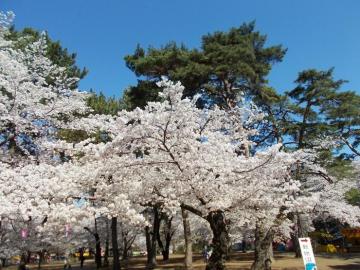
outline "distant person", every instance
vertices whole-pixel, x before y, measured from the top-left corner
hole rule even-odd
[[[246,253],[246,249],[247,249],[246,245],[246,241],[244,238],[242,241],[242,252],[245,253]]]
[[[203,257],[205,262],[207,262],[208,254],[207,245],[205,245],[202,253]]]
[[[69,270],[67,269],[72,269],[70,262],[69,257],[66,257],[64,261],[64,269]]]
[[[80,248],[79,253],[80,267],[82,270],[85,258],[84,253],[84,249],[82,248]]]
[[[207,252],[207,257],[206,261],[208,262],[211,256],[213,251],[212,247],[210,247]]]

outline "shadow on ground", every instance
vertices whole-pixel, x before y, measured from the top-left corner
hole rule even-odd
[[[345,265],[329,265],[330,269],[339,270],[360,270],[360,262],[356,262],[358,263],[353,263]]]
[[[360,253],[356,254],[350,254],[333,256],[325,255],[320,255],[316,256],[317,265],[319,270],[360,270]],[[294,258],[293,254],[287,253],[275,253],[275,260],[273,264],[272,270],[303,270],[304,268],[303,263],[301,258]],[[230,259],[226,264],[228,270],[249,270],[254,256],[254,253],[239,253],[241,252],[231,254]],[[184,256],[180,254],[176,254],[171,256],[170,260],[166,262],[162,261],[160,255],[158,258],[158,264],[156,269],[171,270],[181,270],[185,269],[183,264],[184,260]],[[127,262],[121,261],[122,269],[135,270],[145,269],[146,261],[146,257],[132,257]],[[193,265],[194,270],[205,270],[205,262],[200,254],[195,254],[193,258]],[[55,262],[49,265],[43,265],[42,270],[62,270],[63,266],[62,262]],[[87,260],[82,270],[95,270],[96,268],[93,261]],[[72,266],[72,270],[80,270],[79,262],[73,262]],[[17,270],[16,266],[3,268],[5,270]],[[30,265],[30,270],[37,269],[37,265]],[[104,270],[111,269],[111,267],[107,268],[101,268]]]

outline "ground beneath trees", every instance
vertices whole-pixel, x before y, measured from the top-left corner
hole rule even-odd
[[[319,270],[360,270],[360,253],[356,254],[341,256],[331,255],[320,255],[316,256],[317,265]],[[294,258],[292,254],[282,253],[280,254],[275,254],[275,261],[273,264],[273,270],[303,270],[304,268],[303,263],[301,258]],[[253,253],[236,253],[231,256],[231,260],[227,264],[227,269],[249,270],[252,261]],[[183,255],[172,255],[170,261],[162,263],[160,255],[158,258],[158,265],[157,269],[176,270],[180,270],[184,269],[183,262]],[[127,269],[133,270],[144,269],[145,267],[146,257],[134,257],[129,260]],[[194,269],[196,270],[205,269],[205,263],[199,254],[194,257]],[[61,262],[57,262],[50,265],[43,265],[42,270],[58,270],[63,269],[63,265]],[[90,260],[85,263],[83,270],[91,270],[95,269],[95,264]],[[77,261],[72,264],[72,270],[80,270],[79,264]],[[18,269],[13,266],[11,267],[4,268],[4,270],[13,270]],[[29,269],[37,269],[37,265],[30,265]],[[122,269],[125,269],[123,261],[122,263]]]

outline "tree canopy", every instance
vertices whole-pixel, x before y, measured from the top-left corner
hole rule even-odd
[[[139,77],[144,79],[149,83],[160,80],[163,75],[174,81],[181,81],[185,87],[184,96],[192,96],[204,90],[212,100],[222,106],[234,106],[233,102],[237,100],[239,94],[245,92],[251,95],[261,96],[264,84],[267,82],[266,77],[269,73],[273,64],[280,62],[287,51],[281,45],[271,46],[266,46],[266,36],[255,30],[255,21],[231,29],[227,32],[215,32],[202,36],[202,43],[200,49],[189,49],[182,44],[181,45],[171,42],[158,49],[151,47],[146,51],[139,45],[133,54],[125,57],[126,65]],[[124,94],[132,96],[132,91],[138,94],[147,91],[143,88],[144,83],[142,79],[137,86],[131,88]],[[133,107],[144,105],[134,103],[129,105]],[[153,98],[147,94],[146,97]]]
[[[88,71],[86,68],[80,68],[76,63],[76,53],[70,53],[67,48],[63,48],[59,41],[54,41],[46,34],[46,56],[55,64],[66,69],[67,76],[71,77],[75,77],[81,79],[87,75]],[[9,40],[13,41],[14,47],[23,50],[30,44],[37,41],[41,38],[41,33],[34,29],[29,27],[25,28],[20,31],[16,30],[13,25],[9,30],[5,37],[8,41]],[[72,90],[78,87],[78,82],[74,82],[71,86]]]

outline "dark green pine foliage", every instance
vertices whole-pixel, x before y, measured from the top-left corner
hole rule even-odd
[[[353,162],[354,174],[353,172],[354,176],[351,178],[356,180],[359,186],[352,188],[347,192],[346,191],[345,197],[350,204],[355,205],[360,207],[360,190],[359,181],[358,183],[360,176],[360,163],[357,159],[357,161]]]
[[[322,71],[323,70],[310,69],[300,72],[295,82],[297,86],[287,94],[290,100],[289,107],[291,116],[289,121],[285,122],[284,142],[288,150],[307,149],[314,149],[317,153],[317,157],[313,162],[327,169],[326,174],[321,170],[314,168],[309,169],[301,166],[301,162],[295,167],[293,172],[295,178],[302,182],[302,190],[299,192],[306,196],[307,192],[306,187],[312,187],[311,180],[311,176],[316,176],[321,177],[329,183],[343,179],[354,179],[354,171],[351,162],[344,154],[343,144],[331,144],[336,141],[339,134],[336,125],[332,118],[336,115],[330,115],[331,108],[336,104],[341,106],[341,97],[350,93],[340,90],[345,82],[344,80],[335,80],[333,74],[333,68]],[[301,221],[301,213],[294,213],[294,222],[298,223],[298,228],[293,239],[306,236],[306,232]],[[299,256],[299,246],[296,244],[296,255]],[[356,198],[352,193],[349,201]],[[353,191],[349,191],[348,196]]]
[[[352,92],[340,91],[341,86],[347,81],[341,80],[335,80],[333,76],[333,68],[328,70],[322,71],[311,69],[300,72],[296,81],[297,85],[293,90],[287,93],[292,102],[289,108],[292,114],[291,121],[287,122],[285,135],[288,139],[286,143],[289,148],[298,149],[306,148],[318,150],[318,163],[327,168],[330,174],[340,178],[351,175],[352,168],[350,162],[344,152],[343,144],[339,144],[327,147],[318,147],[325,138],[332,138],[337,141],[339,134],[339,126],[344,117],[340,115],[341,111],[336,112],[336,107],[343,108],[348,102],[343,97],[351,95],[357,96]],[[349,113],[353,116],[359,114],[359,106],[356,113],[356,109]]]
[[[89,98],[88,96],[87,103],[87,105],[91,108],[93,109],[92,114],[98,114],[115,115],[121,110],[125,108],[125,105],[122,99],[120,98],[111,97],[107,97],[101,92],[98,94],[91,90],[91,94]]]
[[[161,100],[158,94],[161,89],[158,87],[154,81],[140,80],[138,80],[138,84],[136,86],[132,86],[126,90],[125,90],[122,101],[124,106],[127,110],[132,110],[136,108],[137,107],[144,108],[146,105],[148,101],[159,101]]]
[[[269,73],[273,64],[281,61],[286,52],[281,45],[265,47],[266,37],[255,30],[255,22],[244,24],[238,28],[233,28],[228,32],[217,32],[203,36],[202,41],[202,45],[203,53],[207,62],[210,67],[210,73],[208,77],[209,91],[220,99],[227,103],[236,100],[236,96],[239,92],[243,93],[246,92],[250,94],[257,95],[263,90],[262,86],[267,82],[266,77]]]
[[[283,143],[283,137],[287,132],[287,123],[291,120],[290,115],[289,104],[289,100],[287,96],[278,94],[275,89],[267,86],[263,86],[259,92],[253,97],[253,101],[264,115],[264,118],[248,127],[258,131],[258,134],[254,135],[251,139],[255,144],[254,150],[259,147],[270,146],[276,143]]]
[[[47,56],[51,61],[59,66],[66,68],[67,73],[69,77],[76,77],[80,79],[84,78],[87,75],[88,71],[86,68],[79,68],[76,63],[76,53],[70,53],[67,49],[62,47],[59,41],[54,41],[47,35]],[[25,28],[21,31],[17,31],[13,26],[6,38],[10,40],[14,41],[16,47],[20,49],[24,49],[27,45],[34,42],[40,38],[40,32],[34,29],[30,28]],[[78,87],[78,82],[74,82],[70,87],[74,89]]]
[[[326,115],[324,115],[327,107],[335,101],[339,93],[339,88],[346,82],[343,80],[334,80],[333,75],[333,68],[325,71],[320,71],[313,69],[309,69],[299,73],[297,80],[296,78],[297,87],[288,93],[288,96],[293,100],[292,110],[294,114],[294,120],[289,127],[289,132],[288,134],[292,136],[293,142],[297,148],[312,148],[321,136],[327,134],[331,127],[326,120]]]
[[[181,81],[185,88],[185,96],[191,96],[203,90],[220,106],[234,106],[238,94],[244,91],[251,95],[258,95],[266,83],[266,77],[269,73],[273,64],[281,61],[286,51],[281,45],[265,47],[266,36],[255,30],[255,23],[251,22],[225,32],[216,32],[202,37],[202,44],[200,49],[190,49],[172,42],[158,49],[150,48],[146,51],[138,45],[134,53],[125,57],[126,65],[143,81],[154,82],[160,80],[163,75],[174,81]],[[126,95],[131,95],[131,91],[144,91],[141,86],[127,90]],[[134,107],[142,104],[133,104]]]
[[[360,207],[360,190],[355,188],[351,188],[346,194],[346,198],[349,203],[353,205],[356,205]]]
[[[333,136],[338,138],[340,142],[350,150],[350,153],[342,154],[350,158],[360,157],[359,144],[360,146],[360,96],[353,91],[348,91],[337,94],[333,102],[328,104],[324,107],[324,111],[326,114],[326,118],[328,122],[329,122],[333,129]]]

